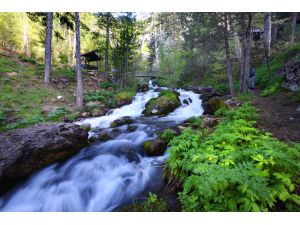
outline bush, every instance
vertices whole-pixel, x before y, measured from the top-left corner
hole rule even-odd
[[[19,55],[18,57],[20,61],[25,62],[31,63],[32,64],[36,64],[35,58],[34,60],[33,58],[22,55]]]
[[[170,156],[167,162],[168,170],[171,174],[181,181],[183,185],[183,190],[178,194],[184,211],[263,211],[276,210],[276,204],[280,202],[284,203],[292,201],[300,205],[300,199],[298,195],[294,194],[295,187],[298,183],[297,178],[300,168],[299,161],[300,153],[299,155],[300,144],[288,144],[280,142],[269,135],[258,130],[253,126],[255,123],[255,108],[248,104],[245,104],[235,110],[219,110],[217,114],[225,116],[224,121],[217,125],[214,132],[210,135],[205,135],[198,131],[190,129],[185,129],[181,135],[173,139],[170,143]]]

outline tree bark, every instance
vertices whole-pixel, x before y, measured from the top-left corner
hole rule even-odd
[[[107,75],[109,71],[109,40],[110,24],[110,13],[107,13],[106,18],[107,16],[106,25],[106,45],[105,60],[105,69]]]
[[[245,65],[245,61],[246,51],[245,53],[246,47],[246,28],[245,19],[245,15],[246,14],[242,13],[241,18],[242,37],[242,45],[241,52],[240,69],[240,79],[239,92],[242,93],[244,89],[244,83]]]
[[[294,44],[295,38],[295,30],[296,26],[297,12],[292,12],[291,15],[291,23],[290,38],[290,43],[291,45]]]
[[[27,33],[26,18],[26,14],[24,11],[22,14],[22,19],[23,35],[23,52],[25,56],[28,56],[28,37]]]
[[[270,79],[272,76],[270,68],[270,55],[271,37],[271,26],[272,28],[271,21],[271,14],[270,12],[266,12],[264,18],[264,46],[265,60],[267,67]]]
[[[227,69],[227,73],[229,84],[231,97],[234,97],[235,93],[234,94],[234,89],[232,75],[231,59],[230,56],[229,42],[228,37],[228,15],[229,14],[225,13],[225,17],[224,19],[225,21],[224,26],[224,33],[225,49],[226,55]]]
[[[45,45],[45,67],[44,82],[45,84],[49,84],[50,82],[51,62],[51,48],[52,36],[53,18],[53,14],[52,12],[48,12],[47,15],[46,36]]]
[[[82,108],[83,106],[83,86],[81,70],[81,65],[80,46],[80,22],[79,13],[77,12],[75,12],[75,16],[76,36],[76,64],[77,80],[77,84],[76,101],[76,105],[78,108]]]
[[[241,45],[239,37],[237,32],[235,28],[235,25],[236,23],[234,18],[229,18],[229,22],[228,26],[230,26],[230,30],[231,28],[233,34],[233,38],[235,50],[235,55],[239,62],[241,59]],[[233,23],[232,21],[233,19]]]
[[[254,13],[243,13],[241,17],[242,33],[242,55],[241,59],[240,80],[240,84],[239,91],[242,93],[246,93],[248,88],[249,73],[250,69],[251,50],[252,38],[253,15],[253,14]],[[247,26],[246,24],[245,15],[248,15]]]
[[[243,93],[246,93],[248,89],[249,74],[250,70],[251,54],[252,36],[253,18],[253,13],[249,12],[248,15],[248,23],[247,27],[246,38],[247,42],[246,43],[246,48],[245,62],[244,64],[245,66],[244,73],[245,71],[244,78]]]

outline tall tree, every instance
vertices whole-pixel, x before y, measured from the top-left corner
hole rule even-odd
[[[49,84],[50,82],[51,62],[51,47],[52,37],[53,19],[53,14],[52,12],[48,12],[47,15],[46,33],[45,46],[45,67],[44,82],[45,84]]]
[[[271,14],[270,12],[266,12],[264,16],[264,46],[265,60],[267,67],[270,79],[271,78],[272,78],[271,70],[270,69],[270,55],[271,37],[271,26],[272,28],[271,21]]]
[[[27,24],[26,18],[27,20],[26,15],[26,14],[24,11],[22,14],[22,20],[23,36],[23,54],[26,56],[28,56],[28,42],[27,27],[26,22]]]
[[[241,17],[242,37],[242,54],[241,59],[240,80],[240,84],[239,91],[242,93],[246,93],[248,88],[248,84],[250,68],[251,52],[252,37],[253,17],[254,14],[250,12],[246,13],[242,13]]]
[[[293,12],[291,13],[291,17],[290,32],[290,43],[291,45],[294,44],[295,37],[296,19],[297,21],[297,12]]]
[[[227,73],[230,90],[231,97],[234,97],[235,93],[234,94],[234,89],[232,76],[232,72],[231,61],[229,45],[228,34],[228,13],[225,13],[224,18],[224,33],[225,49],[226,55],[227,69]]]
[[[75,12],[75,26],[76,44],[76,63],[77,81],[76,102],[76,106],[79,108],[83,107],[83,86],[81,70],[81,65],[80,40],[80,22],[79,13],[77,12]]]
[[[106,75],[109,71],[109,53],[110,37],[110,27],[111,13],[107,13],[106,16],[106,41],[105,46],[106,44],[105,53],[105,67]]]

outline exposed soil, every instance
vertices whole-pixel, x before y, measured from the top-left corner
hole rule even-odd
[[[256,96],[253,100],[253,104],[258,107],[261,111],[259,113],[259,119],[257,125],[259,129],[272,133],[275,137],[282,141],[289,142],[300,142],[300,112],[296,111],[300,104],[299,102],[295,103],[290,102],[285,92],[281,92],[277,95],[266,97],[261,97],[260,94],[261,91],[258,89],[251,92]]]

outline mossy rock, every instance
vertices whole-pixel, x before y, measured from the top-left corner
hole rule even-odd
[[[221,108],[226,107],[224,99],[219,97],[215,97],[211,99],[207,102],[203,104],[204,112],[203,111],[204,116],[206,114],[214,115],[214,114],[217,110]]]
[[[166,150],[167,146],[166,142],[163,140],[157,139],[159,140],[148,141],[144,142],[144,145],[143,145],[145,152],[147,156],[159,156],[163,155]]]
[[[146,104],[145,109],[142,113],[146,116],[152,116],[156,115],[161,116],[165,116],[171,112],[172,112],[181,105],[179,98],[179,93],[175,91],[168,90],[164,90],[162,91],[161,91],[158,97],[152,99]]]
[[[126,116],[124,117],[123,117],[119,119],[114,120],[111,124],[110,127],[113,128],[124,125],[128,124],[132,124],[134,121],[131,117],[127,116]]]

